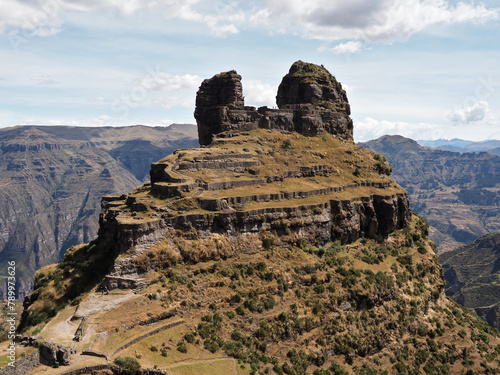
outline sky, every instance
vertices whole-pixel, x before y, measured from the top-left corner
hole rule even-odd
[[[415,139],[459,138],[477,141],[500,138],[500,5],[497,0],[475,1],[429,0],[266,0],[242,1],[219,0],[0,0],[0,127],[31,124],[43,125],[118,126],[138,124],[164,126],[174,123],[196,123],[193,116],[196,93],[202,81],[220,72],[234,69],[241,75],[246,105],[274,107],[278,85],[294,61],[300,60],[324,65],[343,85],[350,101],[356,141],[364,141],[388,134],[398,134]]]

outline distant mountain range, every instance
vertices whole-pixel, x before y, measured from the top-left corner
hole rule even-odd
[[[421,146],[416,141],[400,136],[386,136],[360,144],[386,157],[395,171],[392,176],[407,190],[413,210],[427,219],[431,226],[430,238],[436,243],[438,253],[449,251],[473,241],[478,237],[488,233],[500,231],[500,157],[489,153],[463,153],[447,151]],[[456,140],[455,144],[470,148],[473,144]]]
[[[438,260],[443,266],[446,283],[446,293],[462,305],[473,309],[491,325],[500,330],[500,233],[484,235],[472,243],[441,255]]]
[[[435,148],[442,150],[462,153],[471,152],[487,152],[496,155],[500,156],[500,140],[488,140],[480,142],[476,142],[458,139],[447,140],[441,139],[436,140],[417,140],[418,144],[428,147]]]
[[[97,234],[101,195],[124,194],[149,179],[150,165],[176,149],[194,147],[198,145],[196,125],[172,125],[168,127],[129,126],[124,127],[22,126],[0,129],[0,184],[2,191],[0,198],[0,275],[8,269],[5,265],[6,260],[17,260],[18,291],[21,299],[31,288],[32,278],[36,269],[44,265],[58,261],[70,246],[92,240]],[[5,295],[5,286],[0,285],[0,297]]]

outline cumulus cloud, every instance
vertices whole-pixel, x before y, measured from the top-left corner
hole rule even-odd
[[[438,24],[450,24],[470,22],[480,23],[499,18],[499,10],[491,9],[482,4],[477,5],[461,2],[453,6],[449,0],[290,0],[257,0],[251,8],[244,2],[236,2],[228,0],[32,0],[3,0],[0,4],[0,32],[17,33],[21,30],[29,30],[31,35],[48,36],[59,32],[66,12],[86,12],[106,10],[115,11],[122,16],[127,17],[137,13],[152,12],[163,15],[167,19],[176,19],[203,24],[216,36],[221,37],[238,33],[240,27],[259,27],[266,26],[271,33],[300,32],[307,37],[329,41],[334,40],[350,39],[370,41],[391,41],[404,39],[416,33]]]
[[[269,84],[264,83],[259,80],[249,80],[244,82],[243,83],[245,102],[249,105],[254,105],[259,106],[266,105],[269,107],[276,106],[276,98],[277,88]]]
[[[446,114],[445,117],[448,120],[456,124],[468,124],[484,120],[489,109],[489,103],[485,101],[478,101],[478,102],[468,107],[457,109],[453,111]]]
[[[25,31],[21,37],[25,38],[37,35],[40,36],[48,36],[53,35],[59,32],[61,24],[60,15],[63,10],[64,4],[59,0],[51,0],[47,1],[35,0],[31,1],[11,0],[3,0],[0,3],[0,33],[8,32],[12,35],[16,35],[20,30]]]
[[[384,1],[362,0],[354,0],[347,2],[343,0],[292,0],[285,2],[278,0],[262,0],[264,7],[255,14],[252,20],[257,23],[262,22],[281,28],[285,25],[291,29],[301,28],[307,37],[325,40],[334,40],[351,39],[364,40],[369,42],[403,40],[416,33],[435,25],[463,23],[467,22],[480,23],[499,18],[499,10],[486,8],[483,4],[476,5],[459,2],[456,6],[451,5],[449,0],[388,0]]]
[[[205,0],[29,0],[1,0],[0,5],[0,33],[7,32],[12,35],[23,33],[22,37],[27,38],[35,36],[49,36],[60,32],[63,18],[67,12],[79,12],[86,13],[94,11],[110,10],[123,17],[128,17],[138,13],[152,12],[163,15],[165,19],[177,19],[205,24],[214,35],[222,37],[239,32],[237,25],[243,23],[246,17],[244,12],[236,7],[233,3],[220,1],[216,2],[217,6],[213,6],[213,2]]]
[[[365,141],[378,138],[383,135],[400,135],[414,139],[433,139],[446,138],[446,134],[442,127],[438,125],[422,123],[410,123],[398,121],[393,122],[384,120],[378,120],[371,118],[365,118],[364,120],[354,122],[354,135],[356,142]]]
[[[196,75],[184,74],[186,75],[175,75],[163,72],[159,72],[152,75],[138,79],[133,83],[147,90],[176,91],[188,89],[195,89],[199,87],[202,81],[202,78]]]
[[[333,53],[338,54],[350,54],[355,53],[361,51],[362,47],[362,45],[360,41],[350,41],[346,43],[344,43],[338,44],[338,45],[330,49]]]

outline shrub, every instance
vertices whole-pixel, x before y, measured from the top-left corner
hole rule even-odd
[[[195,337],[193,333],[187,333],[184,337],[185,340],[189,343],[194,343],[195,339]]]
[[[187,353],[187,349],[186,345],[184,341],[180,341],[177,346],[177,350],[182,353]]]
[[[287,149],[291,147],[292,145],[291,141],[289,139],[285,139],[287,140],[284,140],[282,144],[282,148]]]
[[[269,237],[262,239],[262,245],[264,248],[265,249],[269,249],[273,246],[274,242],[274,239]]]
[[[124,357],[118,356],[114,361],[116,365],[133,373],[134,374],[138,372],[141,368],[141,366],[139,362],[135,359],[130,357]]]

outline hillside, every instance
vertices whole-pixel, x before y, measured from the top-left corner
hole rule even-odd
[[[383,136],[376,140],[360,144],[386,157],[395,171],[392,176],[407,190],[413,210],[427,219],[431,227],[430,238],[436,243],[438,253],[449,251],[471,242],[479,236],[500,230],[500,219],[498,207],[500,203],[500,157],[483,152],[479,153],[462,153],[439,150],[421,146],[415,141],[399,136]]]
[[[25,366],[38,360],[43,364],[29,369],[28,374],[83,372],[98,374],[121,374],[123,369],[150,368],[142,374],[270,374],[427,374],[498,373],[499,333],[444,296],[444,279],[432,243],[427,237],[428,223],[410,212],[407,194],[389,175],[390,167],[380,156],[353,143],[349,103],[340,83],[323,67],[299,61],[293,64],[278,90],[278,109],[246,107],[242,98],[241,78],[235,71],[225,72],[203,82],[198,92],[196,114],[201,147],[177,150],[151,166],[151,180],[124,196],[103,197],[98,239],[69,249],[62,262],[44,267],[37,272],[34,292],[25,300],[18,341],[41,346],[39,350],[19,361]],[[65,366],[59,369],[47,368],[57,361]]]
[[[491,325],[496,328],[500,328],[500,322],[497,315],[500,310],[500,288],[499,284],[500,276],[500,233],[484,235],[472,243],[441,255],[439,259],[445,271],[444,275],[446,280],[446,293],[461,304],[469,308],[473,309]]]
[[[91,128],[56,126],[22,126],[0,129],[0,184],[2,188],[0,200],[0,274],[5,276],[7,260],[16,260],[18,265],[17,276],[19,283],[17,287],[19,298],[23,298],[32,288],[34,271],[42,266],[61,260],[64,253],[71,246],[93,240],[97,234],[101,196],[111,194],[124,194],[139,185],[149,177],[147,172],[151,164],[179,147],[190,147],[198,144],[196,137],[196,127],[187,125],[173,125],[167,128],[153,128],[144,126]],[[0,297],[6,296],[5,284],[1,282]]]

